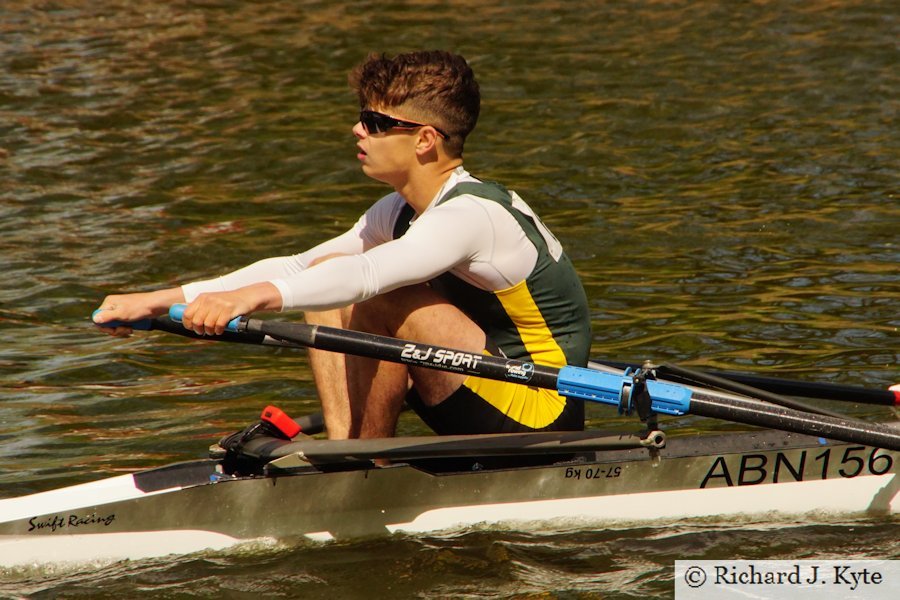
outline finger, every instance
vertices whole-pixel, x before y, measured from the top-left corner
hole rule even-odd
[[[193,302],[187,305],[182,315],[181,323],[184,328],[195,332],[196,333],[200,333],[195,329],[194,322],[194,318],[196,310],[196,304],[197,303]]]
[[[106,323],[107,321],[116,320],[114,314],[112,314],[117,307],[114,305],[109,305],[105,306],[101,305],[92,315],[92,320],[98,324]]]
[[[232,318],[230,315],[230,312],[221,312],[216,322],[215,327],[215,334],[220,335],[224,334],[228,325]]]
[[[182,320],[184,327],[199,335],[208,335],[214,327],[214,324],[208,323],[210,316],[213,311],[211,299],[208,294],[201,294],[185,308]]]
[[[210,335],[220,335],[224,332],[228,319],[229,312],[223,309],[223,307],[217,307],[216,311],[211,312],[207,319],[207,333]]]

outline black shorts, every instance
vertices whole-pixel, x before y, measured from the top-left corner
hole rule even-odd
[[[502,433],[519,433],[541,431],[580,431],[584,429],[584,401],[561,397],[556,392],[505,382],[493,381],[469,377],[459,389],[438,405],[431,407],[425,405],[414,388],[409,391],[406,398],[409,405],[431,429],[440,435],[456,435]]]

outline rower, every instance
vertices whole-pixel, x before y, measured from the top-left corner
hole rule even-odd
[[[397,337],[460,350],[439,358],[452,366],[488,355],[554,367],[586,366],[591,338],[588,304],[580,281],[563,247],[520,196],[499,185],[480,181],[463,168],[463,147],[480,114],[480,91],[471,68],[461,56],[434,50],[390,57],[373,54],[352,72],[351,83],[362,108],[353,132],[363,173],[394,190],[373,204],[348,231],[300,254],[267,259],[220,277],[149,293],[116,295],[105,298],[95,322],[134,321],[163,314],[171,304],[187,301],[183,325],[200,334],[221,334],[232,317],[270,310],[304,310],[307,322]],[[311,350],[310,357],[329,435],[332,439],[393,436],[404,401],[439,435],[571,430],[584,429],[583,400],[564,397],[554,390],[481,379],[453,370],[432,370],[368,358]],[[106,328],[111,334],[129,334],[128,328]]]

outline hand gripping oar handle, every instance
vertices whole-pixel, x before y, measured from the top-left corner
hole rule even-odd
[[[556,390],[562,395],[620,407],[630,407],[629,395],[634,384],[634,378],[576,367],[556,368],[365,333],[321,326],[242,318],[237,325],[237,330],[255,333],[317,349],[346,353],[415,366],[460,373],[491,379]],[[695,392],[684,386],[649,380],[645,384],[651,398],[651,409],[655,412],[677,416],[687,413],[837,440],[900,451],[900,430],[878,424],[817,415],[711,391]]]
[[[184,313],[187,305],[183,304],[175,304],[170,307],[169,316],[175,323],[182,323]],[[225,331],[236,333],[239,332],[239,328],[242,318],[240,316],[234,318],[226,325]]]
[[[174,334],[185,337],[209,341],[223,341],[248,344],[265,344],[284,345],[263,335],[247,333],[234,333],[234,330],[227,331],[221,335],[200,335],[183,327],[180,320],[176,321],[168,316],[129,322],[123,321],[113,321],[93,324],[100,327],[129,327],[136,330],[151,331],[156,330]],[[102,309],[97,309],[92,313],[92,317],[98,313]],[[181,307],[182,314],[185,305],[175,305]],[[235,323],[240,319],[234,319]]]

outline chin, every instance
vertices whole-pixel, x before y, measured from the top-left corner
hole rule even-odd
[[[392,181],[389,175],[385,173],[381,173],[371,167],[371,166],[363,164],[362,169],[363,173],[368,177],[379,182],[391,185]]]

